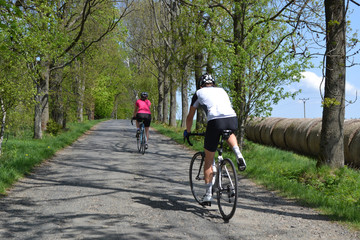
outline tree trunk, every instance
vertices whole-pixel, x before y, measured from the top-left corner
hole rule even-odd
[[[2,118],[0,134],[0,155],[2,155],[2,145],[4,137],[5,128],[6,122],[6,117],[7,113],[4,106],[3,98],[0,98],[1,109],[2,113]]]
[[[35,106],[34,115],[34,138],[37,139],[42,139],[43,132],[46,128],[46,125],[48,121],[49,117],[48,103],[49,77],[49,73],[47,68],[46,67],[47,64],[41,64],[44,66],[45,70],[43,70],[42,74],[39,75],[36,84]]]
[[[163,113],[164,95],[164,82],[162,72],[163,71],[159,70],[158,81],[158,98],[157,115],[157,119],[158,121],[162,121],[163,119]]]
[[[318,166],[325,164],[335,167],[344,167],[344,134],[343,130],[345,110],[345,92],[346,52],[345,37],[346,31],[345,0],[325,0],[326,28],[326,52],[325,91],[323,103],[323,110],[322,127],[320,141],[320,158],[318,161]]]
[[[64,106],[62,92],[62,84],[61,86],[63,69],[59,69],[55,71],[55,74],[53,74],[54,78],[54,83],[52,87],[52,108],[52,118],[55,122],[61,126],[63,125],[64,119]]]
[[[41,127],[43,131],[46,130],[46,127],[49,120],[49,91],[50,71],[50,63],[49,61],[45,61],[44,63],[44,67],[42,79],[44,80],[43,84],[40,84],[42,88],[41,90],[42,94],[41,101],[42,110],[41,117]]]
[[[247,117],[245,109],[246,103],[245,90],[245,86],[244,71],[245,73],[244,63],[238,61],[234,66],[234,73],[232,74],[234,85],[235,92],[233,101],[235,110],[238,117],[238,128],[237,137],[240,148],[244,145],[245,126],[245,121]],[[241,53],[242,44],[244,43],[244,33],[243,12],[246,7],[246,3],[236,0],[235,3],[235,8],[233,17],[234,43],[234,52],[238,59],[243,59],[240,57]]]
[[[163,117],[162,122],[166,124],[169,124],[169,107],[170,89],[170,84],[168,75],[165,71],[164,73],[164,93],[163,110]]]
[[[40,86],[42,81],[39,81],[41,82],[37,84],[37,91],[35,97],[35,101],[34,120],[34,138],[37,139],[42,139],[42,135],[41,120],[42,111],[41,98],[42,98],[41,93],[41,86]]]
[[[177,105],[176,96],[177,88],[175,78],[174,80],[171,76],[170,83],[170,112],[169,125],[175,127],[177,126],[176,119]]]
[[[113,109],[112,114],[111,112],[111,117],[114,119],[118,119],[118,110],[119,100],[120,94],[116,94],[114,98]]]
[[[75,78],[76,82],[77,94],[77,113],[76,111],[77,117],[77,121],[79,122],[83,122],[84,97],[85,91],[85,80],[82,73],[84,71],[80,71],[81,66],[82,68],[81,61],[77,61],[76,63],[78,71],[78,72]]]
[[[90,103],[89,102],[88,108],[86,108],[88,119],[89,120],[94,120],[95,105],[93,101]]]
[[[42,137],[42,132],[46,129],[46,125],[49,119],[49,90],[50,68],[50,61],[46,61],[42,63],[41,64],[43,68],[43,69],[36,83],[36,92],[37,90],[35,97],[34,128],[34,138],[37,139],[41,139]]]
[[[195,74],[196,88],[197,90],[200,89],[200,80],[203,73],[202,70],[203,59],[204,57],[202,53],[200,52],[195,55],[195,59],[194,70]],[[202,108],[198,108],[197,110],[196,125],[196,129],[198,130],[204,126],[206,122],[206,117],[205,113]]]
[[[184,128],[186,127],[186,119],[188,111],[189,106],[188,105],[188,79],[187,81],[185,70],[183,74],[182,73],[181,90],[181,94],[182,108],[182,112],[181,127]]]

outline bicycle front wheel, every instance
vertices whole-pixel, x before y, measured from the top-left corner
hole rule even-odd
[[[191,160],[190,166],[189,177],[191,191],[196,201],[200,204],[203,196],[204,195],[206,190],[205,186],[204,173],[204,152],[199,152],[195,153]]]
[[[236,171],[235,167],[233,163],[230,159],[224,159],[221,163],[219,167],[218,185],[217,192],[217,201],[220,212],[224,220],[228,220],[232,218],[235,212],[237,206],[238,192],[238,183]]]

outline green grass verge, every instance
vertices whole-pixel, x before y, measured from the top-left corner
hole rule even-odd
[[[299,155],[291,152],[257,144],[247,141],[242,152],[247,162],[247,170],[241,174],[266,187],[270,190],[277,190],[281,196],[297,200],[299,203],[319,210],[324,214],[328,215],[332,220],[344,223],[357,230],[360,230],[360,171],[346,167],[339,169],[335,169],[325,166],[317,168],[315,159]],[[152,127],[158,130],[159,132],[172,138],[179,143],[183,143],[183,129],[177,128],[173,128],[160,124],[152,123]],[[198,141],[193,140],[194,146],[194,150],[201,150],[203,146],[203,139],[198,139]],[[223,155],[233,159],[234,158],[230,150]]]
[[[15,182],[30,172],[37,165],[50,158],[59,150],[71,144],[88,130],[95,125],[104,120],[96,120],[92,121],[88,121],[83,123],[69,123],[66,130],[61,132],[55,136],[44,133],[43,139],[33,139],[31,133],[26,133],[19,137],[12,137],[9,139],[4,141],[3,146],[3,153],[0,159],[0,194],[4,195],[9,187]]]

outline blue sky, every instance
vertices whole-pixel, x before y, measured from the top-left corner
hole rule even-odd
[[[278,104],[273,106],[272,117],[299,118],[304,118],[304,100],[300,99],[309,99],[305,101],[305,116],[308,118],[318,118],[322,117],[322,113],[320,89],[320,85],[322,78],[322,69],[308,69],[302,73],[304,78],[298,83],[295,83],[287,87],[288,90],[293,91],[300,89],[303,91],[297,96],[295,100],[291,99],[282,100]],[[355,101],[357,92],[358,99],[355,103],[347,105],[345,111],[345,118],[347,119],[360,118],[360,66],[357,65],[347,69],[346,76],[346,101]],[[354,11],[350,15],[351,26],[352,30],[360,32],[360,7],[350,3],[350,9]],[[360,63],[360,56],[359,54],[355,56],[355,62]],[[360,43],[356,48],[360,49]]]

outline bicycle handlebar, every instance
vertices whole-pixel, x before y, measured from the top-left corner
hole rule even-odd
[[[186,138],[187,141],[190,146],[194,146],[193,145],[190,141],[190,136],[205,136],[205,135],[204,131],[203,133],[190,133],[185,137],[184,136],[184,141],[185,143],[185,138]]]

